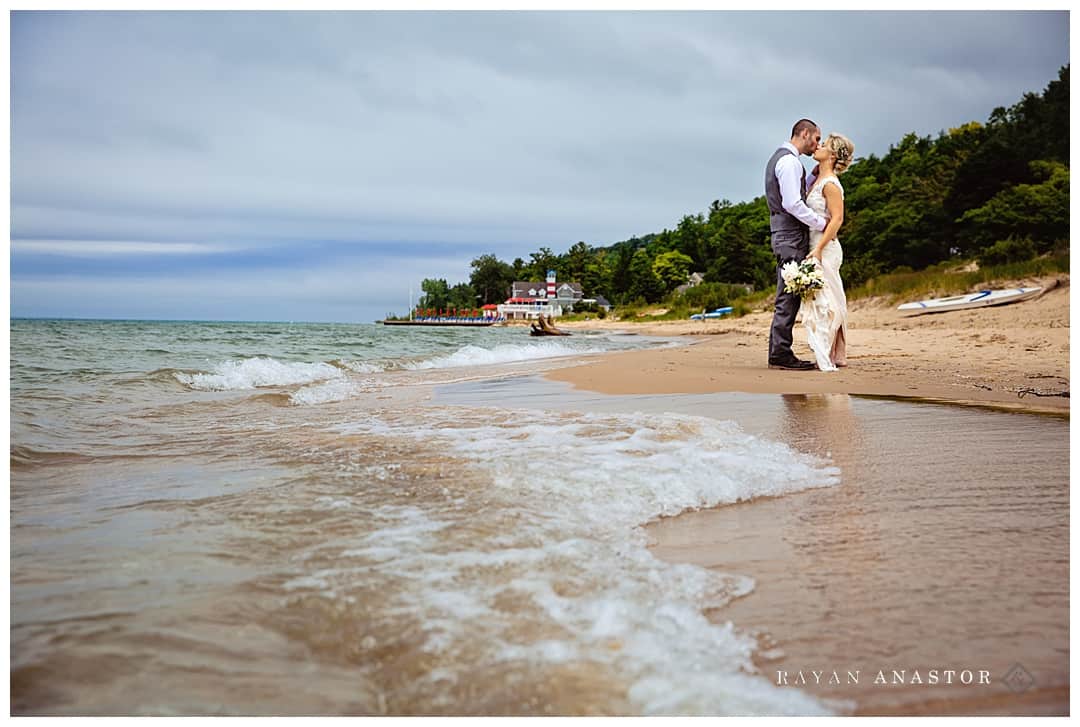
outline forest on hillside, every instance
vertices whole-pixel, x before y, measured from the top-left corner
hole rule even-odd
[[[852,288],[882,273],[920,269],[951,259],[975,259],[985,264],[1022,261],[1044,253],[1069,249],[1069,65],[1040,93],[1028,93],[1011,108],[994,108],[985,123],[971,122],[932,137],[907,134],[883,156],[858,157],[841,178],[845,191],[845,218],[839,235],[844,248],[843,277]],[[580,282],[587,297],[603,296],[617,305],[670,301],[691,272],[703,273],[706,282],[685,293],[698,307],[720,305],[747,285],[766,290],[775,287],[775,261],[769,243],[769,215],[763,195],[748,202],[714,201],[702,212],[684,215],[673,227],[599,248],[580,240],[561,255],[546,247],[508,263],[489,253],[472,260],[470,280],[451,286],[443,279],[424,279],[421,305],[430,308],[472,308],[480,304],[503,302],[513,280],[543,280],[548,270],[555,269],[559,280]]]

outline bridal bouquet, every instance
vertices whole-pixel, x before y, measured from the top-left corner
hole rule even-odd
[[[790,261],[781,267],[781,275],[785,283],[785,291],[799,296],[804,299],[808,298],[825,285],[820,269],[813,261],[805,260],[801,262]]]

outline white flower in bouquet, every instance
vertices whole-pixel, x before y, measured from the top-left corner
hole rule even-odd
[[[804,299],[809,297],[824,286],[824,281],[819,267],[811,260],[805,260],[801,262],[790,261],[781,267],[781,275],[785,283],[785,291],[799,296]]]

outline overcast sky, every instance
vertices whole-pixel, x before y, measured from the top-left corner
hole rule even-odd
[[[598,246],[675,226],[683,215],[704,212],[713,199],[748,200],[761,195],[764,163],[802,115],[854,139],[857,156],[884,153],[907,132],[935,135],[1044,89],[1069,59],[1068,12],[359,12],[13,13],[11,18],[12,188],[12,315],[194,319],[363,321],[408,309],[409,293],[425,276],[467,281],[473,257],[490,252],[509,262],[545,246],[560,254],[579,239]]]

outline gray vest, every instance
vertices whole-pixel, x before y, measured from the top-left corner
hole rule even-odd
[[[770,214],[770,228],[772,232],[792,230],[807,229],[806,225],[788,212],[784,210],[779,182],[775,173],[776,164],[785,155],[794,155],[798,161],[798,156],[785,147],[781,147],[772,155],[767,164],[765,172],[765,195]],[[805,203],[806,197],[806,172],[800,161],[800,168],[802,168],[802,176],[800,194]]]

